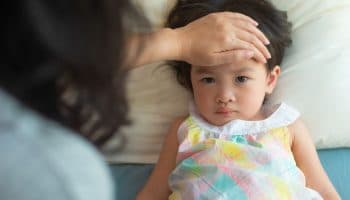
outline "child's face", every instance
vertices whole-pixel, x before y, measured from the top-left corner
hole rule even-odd
[[[280,69],[277,65],[269,74],[264,64],[259,63],[252,59],[249,60],[243,60],[231,64],[211,67],[196,66],[192,66],[191,71],[191,79],[193,90],[195,104],[198,111],[204,119],[213,124],[219,126],[223,125],[233,119],[252,120],[258,120],[264,117],[260,111],[266,93],[269,94],[273,91],[280,71]]]

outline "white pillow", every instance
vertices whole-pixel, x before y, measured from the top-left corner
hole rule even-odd
[[[123,128],[118,136],[125,135],[127,140],[123,149],[117,152],[105,153],[107,160],[113,163],[119,162],[136,163],[153,163],[157,161],[158,156],[164,137],[168,130],[170,123],[178,116],[183,116],[187,114],[187,108],[189,97],[189,93],[177,83],[174,73],[170,67],[161,63],[157,63],[134,69],[129,75],[127,88],[128,94],[128,100],[130,107],[129,118],[132,122],[131,125]],[[106,152],[116,146],[121,142],[120,138],[115,137],[115,139],[108,143],[105,149]]]
[[[288,12],[289,18],[293,25],[292,34],[293,42],[292,47],[287,50],[285,58],[282,64],[282,73],[277,87],[270,102],[277,102],[284,101],[298,109],[310,130],[313,139],[318,148],[326,148],[346,146],[350,146],[350,126],[346,124],[350,113],[350,87],[350,39],[349,35],[350,29],[350,2],[346,0],[307,0],[271,0],[277,7]],[[111,162],[146,163],[153,163],[157,160],[163,139],[172,120],[177,116],[186,114],[189,96],[186,90],[179,86],[175,79],[173,72],[166,66],[159,67],[159,63],[133,70],[130,75],[128,85],[130,112],[130,118],[133,122],[132,126],[125,127],[121,132],[126,136],[127,142],[123,150],[117,153],[106,154],[107,160]],[[167,13],[173,4],[174,0],[154,0],[150,1],[134,0],[140,8],[144,9],[154,27],[159,27],[164,21]],[[111,148],[121,140],[114,138],[105,149]]]
[[[350,146],[350,127],[347,123],[349,122],[350,106],[350,33],[350,2],[338,0],[325,0],[319,1],[315,0],[309,1],[271,0],[281,9],[288,10],[288,15],[293,25],[292,33],[293,45],[286,52],[285,58],[282,64],[282,72],[278,85],[271,98],[272,102],[277,102],[284,101],[298,109],[301,113],[304,120],[309,129],[314,142],[318,148],[329,148],[346,146]]]

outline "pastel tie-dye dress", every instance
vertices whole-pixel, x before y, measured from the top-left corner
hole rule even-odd
[[[201,118],[191,105],[190,111],[190,115],[180,126],[178,131],[179,147],[177,158],[177,166],[169,176],[169,185],[173,192],[168,199],[199,200],[231,200],[235,199],[240,200],[248,199],[253,200],[299,200],[322,199],[317,192],[305,186],[305,179],[303,174],[300,169],[296,166],[290,146],[290,135],[287,126],[294,122],[299,116],[298,112],[282,102],[266,119],[259,121],[254,121],[234,120],[220,127],[209,124]]]

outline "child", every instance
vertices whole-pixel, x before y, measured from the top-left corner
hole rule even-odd
[[[169,18],[169,25],[173,28],[183,26],[200,17],[213,12],[228,11],[245,14],[253,18],[259,23],[259,27],[271,42],[268,48],[272,56],[267,63],[258,62],[254,59],[243,59],[230,64],[213,67],[199,66],[192,66],[183,62],[173,62],[179,82],[191,91],[193,95],[193,101],[190,105],[190,116],[177,119],[172,126],[166,138],[157,164],[146,186],[138,195],[138,199],[213,199],[229,200],[234,199],[275,200],[293,199],[298,200],[321,199],[340,199],[320,163],[314,146],[306,128],[299,118],[299,113],[289,106],[283,103],[269,107],[265,102],[267,95],[271,94],[276,84],[280,71],[280,65],[286,47],[290,44],[290,26],[284,13],[277,10],[268,2],[261,0],[234,0],[214,1],[206,0],[188,1],[184,0],[178,3]]]

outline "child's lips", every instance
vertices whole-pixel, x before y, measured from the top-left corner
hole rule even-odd
[[[232,113],[236,111],[232,110],[234,109],[226,108],[221,107],[223,108],[218,108],[216,111],[217,114],[220,114],[227,115]]]

